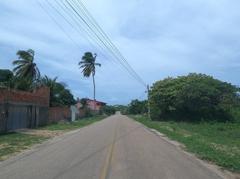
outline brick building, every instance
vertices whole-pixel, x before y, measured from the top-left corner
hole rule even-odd
[[[107,104],[104,102],[99,101],[86,98],[84,98],[82,99],[86,101],[86,107],[91,110],[94,111],[100,111],[102,107],[103,107]]]
[[[8,89],[0,88],[0,132],[9,131],[21,128],[32,128],[43,125],[47,124],[48,120],[49,109],[50,91],[48,87],[42,87],[37,89],[32,92],[21,91]]]

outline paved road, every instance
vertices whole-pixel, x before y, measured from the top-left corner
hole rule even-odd
[[[219,179],[220,177],[193,158],[185,154],[181,151],[158,136],[150,132],[141,125],[124,116],[117,114],[102,121],[81,129],[77,132],[66,135],[45,145],[40,147],[29,153],[16,159],[6,161],[0,164],[0,178],[3,179],[107,179],[105,178],[114,179]]]

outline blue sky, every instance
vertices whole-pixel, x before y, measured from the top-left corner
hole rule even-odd
[[[186,75],[191,72],[206,73],[224,81],[239,85],[240,63],[240,0],[153,0],[149,1],[143,0],[84,0],[85,4],[94,17],[127,59],[129,63],[143,79],[146,83],[151,84],[155,81],[170,76]],[[100,49],[93,46],[86,40],[86,35],[83,31],[80,35],[58,16],[54,10],[49,7],[45,0],[39,0],[57,20],[80,47],[75,45],[40,7],[36,0],[0,0],[0,68],[12,68],[12,60],[16,59],[17,49],[26,50],[30,48],[34,49],[36,54],[36,62],[42,74],[52,77],[58,76],[59,81],[67,83],[75,97],[92,97],[92,80],[83,78],[77,64],[84,52],[89,51],[98,53],[98,62],[102,63],[102,67],[97,69],[97,99],[105,101],[111,104],[127,104],[130,100],[135,98],[144,99],[146,96],[144,87],[129,76],[125,70],[110,57],[102,54]],[[54,6],[55,0],[49,0]]]

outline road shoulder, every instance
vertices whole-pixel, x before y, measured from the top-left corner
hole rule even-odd
[[[171,139],[164,134],[156,130],[157,129],[150,128],[143,124],[139,122],[132,118],[133,117],[128,116],[128,118],[139,125],[141,125],[146,131],[151,133],[157,136],[169,144],[173,146],[178,150],[180,151],[189,158],[196,161],[201,165],[207,168],[219,176],[226,179],[240,179],[240,174],[234,173],[224,169],[214,164],[207,161],[203,160],[199,158],[194,154],[187,151],[186,150],[185,145],[177,141]]]

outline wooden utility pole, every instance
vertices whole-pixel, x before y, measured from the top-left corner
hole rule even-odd
[[[151,116],[150,111],[151,113],[150,106],[150,89],[149,85],[147,85],[147,89],[148,101],[148,117],[151,121]]]

